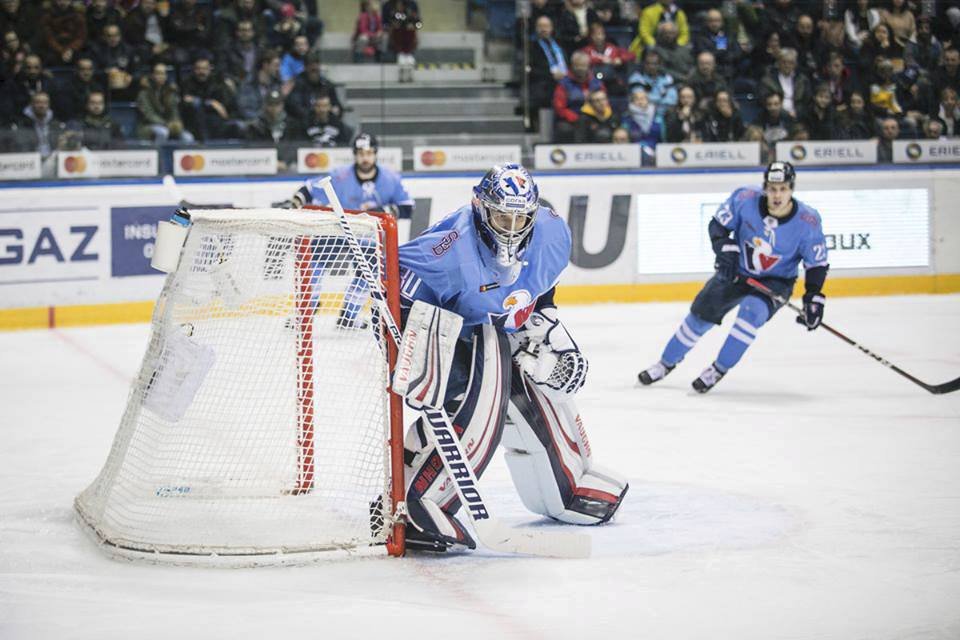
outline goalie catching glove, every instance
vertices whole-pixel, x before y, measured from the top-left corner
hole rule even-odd
[[[513,357],[518,366],[534,384],[538,385],[545,393],[555,397],[571,397],[582,387],[585,381],[588,368],[588,363],[564,326],[557,318],[557,307],[548,306],[533,312],[521,329],[512,337],[514,346]]]

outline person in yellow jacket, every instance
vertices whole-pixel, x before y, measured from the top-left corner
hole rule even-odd
[[[681,46],[687,45],[690,40],[690,31],[686,14],[671,0],[659,0],[642,10],[639,21],[638,34],[629,47],[630,51],[634,52],[639,59],[644,47],[656,45],[655,36],[658,25],[664,21],[676,23],[679,32],[677,44]]]

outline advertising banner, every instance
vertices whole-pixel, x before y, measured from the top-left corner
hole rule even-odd
[[[277,171],[277,150],[273,148],[261,149],[222,149],[212,150],[198,149],[178,150],[173,153],[174,176],[248,175],[274,175]]]
[[[413,151],[414,155],[414,170],[427,172],[434,171],[485,170],[497,164],[514,163],[521,163],[521,149],[519,145],[472,145],[470,146],[415,146]]]
[[[776,156],[778,160],[790,162],[795,165],[837,165],[860,164],[875,164],[877,160],[877,142],[869,140],[851,140],[847,141],[786,141],[778,142],[776,146]]]
[[[930,265],[929,202],[928,189],[872,189],[836,191],[804,191],[797,196],[821,213],[831,269],[850,269],[912,267],[925,267]],[[713,270],[714,256],[707,233],[707,226],[720,205],[730,196],[728,192],[677,194],[638,194],[634,196],[638,222],[637,273],[644,275],[684,273],[705,273]]]
[[[946,140],[894,140],[893,145],[893,159],[895,163],[927,163],[960,162],[960,139],[955,138]]]
[[[108,278],[109,250],[106,214],[100,207],[77,207],[66,204],[53,208],[21,209],[0,209],[0,292],[4,285],[36,285],[42,283],[75,282]]]
[[[732,142],[730,143],[684,143],[678,144],[660,143],[656,149],[657,166],[670,168],[711,167],[735,167],[756,166],[760,165],[760,146],[758,142]]]
[[[570,144],[566,145],[536,145],[535,150],[535,168],[540,169],[635,169],[641,167],[641,150],[639,145],[633,144]]]
[[[353,149],[349,147],[339,147],[335,148],[297,148],[297,171],[302,174],[321,173],[328,173],[333,167],[354,164]],[[377,152],[377,164],[398,172],[402,171],[402,147],[380,147]]]
[[[140,275],[155,275],[159,273],[150,267],[157,231],[158,221],[170,219],[171,213],[171,206],[137,206],[135,207],[113,207],[110,212],[111,226],[111,276],[116,277],[124,277]]]
[[[157,221],[168,218],[179,197],[154,179],[121,184],[67,183],[61,186],[24,187],[13,183],[4,184],[0,218],[0,308],[154,300],[165,279],[149,267]],[[738,186],[759,183],[760,175],[755,168],[745,172],[677,173],[672,172],[555,174],[537,176],[542,202],[568,223],[571,234],[570,264],[561,278],[564,285],[606,285],[664,283],[695,280],[712,271],[713,258],[707,238],[707,224],[719,205]],[[912,273],[960,273],[960,223],[951,204],[960,200],[960,171],[946,168],[883,172],[860,170],[812,171],[799,175],[797,196],[821,212],[832,272],[837,277],[857,269],[856,277]],[[480,169],[463,176],[405,176],[404,184],[416,203],[412,218],[397,221],[401,243],[469,202],[472,189],[483,175]],[[249,180],[240,178],[211,185],[207,181],[177,180],[183,198],[198,204],[229,207],[264,207],[290,196],[300,179]]]
[[[39,153],[8,153],[4,154],[0,154],[0,180],[21,180],[38,179],[42,176],[41,158]]]
[[[83,151],[57,152],[57,177],[62,178],[140,177],[154,176],[158,174],[158,152],[154,150],[130,150],[112,151]]]

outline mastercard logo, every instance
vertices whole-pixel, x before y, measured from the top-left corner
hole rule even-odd
[[[305,155],[304,162],[307,168],[312,169],[324,169],[328,167],[330,163],[330,158],[328,154],[323,152],[316,153],[312,152]]]
[[[421,161],[424,166],[441,166],[445,164],[446,160],[446,154],[442,151],[428,151],[423,152],[421,155]]]
[[[180,160],[180,166],[185,171],[201,171],[205,166],[205,160],[202,155],[196,154],[198,155],[184,155]]]
[[[64,168],[67,173],[84,173],[87,169],[87,160],[82,156],[68,156],[64,161]]]

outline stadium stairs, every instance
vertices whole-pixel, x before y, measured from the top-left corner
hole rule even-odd
[[[322,52],[326,75],[337,84],[347,111],[346,120],[350,125],[378,136],[382,146],[397,146],[403,149],[404,169],[412,169],[414,146],[522,144],[526,155],[537,136],[526,134],[516,87],[511,83],[513,68],[508,55],[504,56],[496,42],[491,42],[484,33],[464,31],[460,32],[421,32],[414,68],[404,67],[392,62],[352,64],[349,33],[326,33],[322,40]]]

